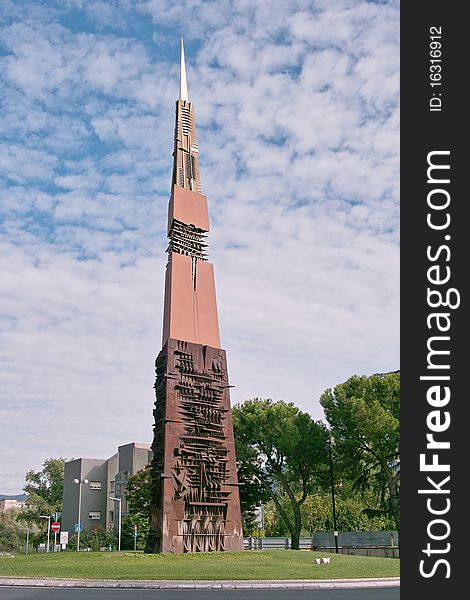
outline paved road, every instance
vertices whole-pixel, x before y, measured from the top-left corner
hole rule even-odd
[[[125,590],[118,589],[36,588],[17,588],[0,587],[0,600],[216,600],[220,598],[224,600],[367,600],[399,600],[400,594],[399,588],[333,589],[287,590],[210,590],[206,589],[198,590],[161,590],[157,589]]]

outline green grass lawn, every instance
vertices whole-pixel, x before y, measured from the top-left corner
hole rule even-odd
[[[216,553],[204,553],[176,555],[149,555],[127,552],[91,552],[87,553],[65,552],[54,554],[0,556],[0,575],[17,576],[92,579],[161,579],[165,580],[186,579],[324,579],[338,579],[392,577],[399,576],[399,559],[338,555],[318,552],[285,550]],[[314,558],[328,556],[332,559],[329,565],[315,565]]]

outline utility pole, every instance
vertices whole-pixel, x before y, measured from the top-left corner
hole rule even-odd
[[[335,551],[338,555],[338,533],[336,519],[335,497],[334,482],[333,465],[332,456],[331,439],[327,443],[328,447],[330,474],[331,493],[332,501],[333,519],[334,533],[335,547]]]
[[[118,516],[118,551],[122,550],[121,549],[121,529],[122,511],[121,507],[122,503],[122,497],[110,497],[109,499],[113,501],[118,502],[118,511],[119,509]]]
[[[47,528],[47,542],[46,553],[50,552],[49,551],[50,539],[50,526],[51,516],[40,515],[40,519],[41,518],[47,519],[48,523]]]
[[[81,515],[81,494],[82,486],[83,484],[87,484],[89,483],[88,479],[84,478],[83,480],[75,479],[73,481],[74,484],[78,484],[79,486],[78,510],[78,520],[77,543],[77,553],[80,549],[80,545]]]

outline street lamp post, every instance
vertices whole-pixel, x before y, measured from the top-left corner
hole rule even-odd
[[[78,484],[79,486],[78,512],[78,520],[77,543],[77,553],[80,549],[80,540],[81,518],[81,492],[82,486],[83,484],[87,484],[89,483],[88,479],[84,478],[83,480],[75,479],[73,481],[74,484]]]
[[[338,553],[338,533],[336,519],[335,496],[334,482],[333,465],[332,457],[331,438],[327,441],[329,459],[330,477],[331,492],[332,502],[333,520],[334,532],[335,548],[335,552]]]
[[[48,520],[47,538],[47,542],[46,553],[50,552],[49,551],[50,535],[50,524],[51,516],[40,515],[40,518],[43,518]]]
[[[110,497],[109,499],[113,501],[118,502],[118,551],[122,550],[121,549],[121,526],[122,512],[121,508],[122,502],[122,498],[120,497]]]

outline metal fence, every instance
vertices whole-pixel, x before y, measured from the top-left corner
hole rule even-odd
[[[397,531],[362,531],[360,532],[338,532],[338,553],[345,554],[399,558],[399,537]],[[304,537],[299,539],[299,549],[318,550],[329,552],[336,552],[335,537],[332,532],[316,532],[310,537]],[[244,548],[248,550],[291,549],[291,538],[277,537],[246,537],[244,541]]]

